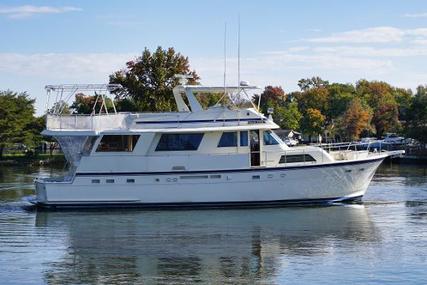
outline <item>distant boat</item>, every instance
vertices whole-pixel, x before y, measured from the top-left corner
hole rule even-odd
[[[60,178],[36,178],[36,204],[45,207],[172,207],[176,208],[191,207],[258,207],[300,204],[314,204],[358,200],[364,195],[377,168],[385,158],[403,152],[370,152],[366,150],[342,150],[328,152],[319,147],[305,146],[289,148],[272,130],[280,128],[274,121],[254,108],[235,109],[217,105],[204,110],[196,98],[199,93],[223,92],[225,87],[208,87],[197,85],[179,85],[172,90],[179,112],[155,113],[111,113],[86,115],[65,115],[59,110],[53,110],[47,116],[47,125],[43,134],[57,139],[70,165],[70,174]],[[104,101],[104,92],[120,87],[116,85],[63,85],[47,87],[48,92],[56,92],[62,95],[66,92],[95,91]],[[257,87],[245,85],[225,88],[229,92],[238,92],[256,89]]]

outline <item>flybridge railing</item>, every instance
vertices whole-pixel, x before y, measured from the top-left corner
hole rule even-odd
[[[47,115],[46,126],[47,130],[65,130],[69,131],[76,130],[94,131],[103,130],[111,130],[126,129],[127,125],[126,120],[127,114],[121,114],[89,115],[53,115],[51,114]]]
[[[368,150],[371,152],[379,152],[383,151],[382,147],[382,141],[380,140],[372,140],[374,141],[364,142],[347,142],[333,143],[329,143],[313,144],[312,146],[320,147],[321,148],[328,152],[335,151],[351,151],[349,150],[355,151]]]

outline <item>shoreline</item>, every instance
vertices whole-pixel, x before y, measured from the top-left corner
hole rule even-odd
[[[24,164],[37,165],[49,165],[62,164],[66,163],[65,156],[61,153],[56,153],[52,155],[48,154],[39,154],[32,156],[27,156],[24,154],[18,153],[20,154],[5,154],[0,160],[0,166],[9,165],[20,165]]]

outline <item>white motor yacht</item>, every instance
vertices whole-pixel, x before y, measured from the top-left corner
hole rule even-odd
[[[224,87],[210,87],[183,84],[174,88],[173,92],[178,111],[162,113],[122,113],[105,111],[88,115],[62,114],[61,104],[54,104],[55,108],[48,109],[46,130],[42,134],[56,138],[69,164],[69,175],[57,178],[36,178],[36,204],[45,207],[175,207],[258,207],[300,204],[312,204],[359,200],[364,195],[377,168],[386,157],[402,152],[372,152],[365,150],[328,151],[319,147],[309,146],[288,147],[273,131],[279,127],[270,117],[259,112],[256,107],[240,109],[216,105],[205,110],[197,100],[198,93],[224,92]],[[56,93],[56,102],[63,102],[66,93],[74,94],[80,91],[95,91],[105,108],[105,98],[111,90],[121,87],[113,84],[100,85],[74,85],[46,86],[48,94]],[[227,87],[228,92],[244,92],[257,88],[252,86]]]

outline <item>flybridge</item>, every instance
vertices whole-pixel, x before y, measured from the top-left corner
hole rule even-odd
[[[118,84],[64,84],[60,85],[46,85],[45,88],[47,95],[48,99],[46,105],[46,110],[47,114],[58,115],[62,115],[64,110],[65,104],[69,103],[71,99],[75,97],[76,94],[85,92],[94,93],[96,97],[95,103],[93,107],[93,111],[91,115],[95,115],[95,108],[99,101],[101,102],[100,114],[104,110],[108,115],[108,110],[106,107],[106,99],[109,94],[114,91],[122,89],[122,85]],[[114,113],[117,113],[113,100],[112,99],[113,110],[114,108]],[[54,101],[51,103],[52,99]]]
[[[121,113],[105,115],[68,115],[64,116],[47,114],[47,127],[43,134],[52,136],[59,135],[95,135],[105,132],[178,132],[207,131],[219,131],[248,129],[277,129],[277,125],[253,109],[231,110],[224,107],[216,107],[198,112],[153,113]]]
[[[257,111],[257,107],[246,109],[231,109],[223,106],[217,105],[204,110],[196,98],[197,94],[204,93],[224,93],[224,97],[230,93],[245,93],[248,97],[247,90],[259,89],[255,86],[250,86],[243,81],[239,86],[214,87],[195,85],[179,85],[172,90],[179,112],[147,113],[118,113],[112,101],[114,113],[108,113],[106,101],[111,92],[123,89],[120,84],[89,84],[67,85],[47,85],[46,89],[49,97],[54,97],[53,107],[47,108],[47,125],[44,135],[95,135],[107,131],[130,132],[134,131],[145,132],[169,132],[174,130],[179,132],[199,130],[207,131],[212,130],[248,129],[259,128],[273,129],[278,128],[276,124]],[[64,106],[75,95],[80,92],[86,94],[90,92],[96,96],[95,103],[91,115],[73,114],[63,114]],[[188,106],[185,101],[183,95],[187,98]],[[98,103],[99,111],[97,112],[96,104]]]
[[[226,94],[229,92],[234,92],[238,94],[241,92],[245,93],[249,97],[245,90],[256,90],[260,88],[256,86],[252,86],[244,85],[242,81],[241,86],[212,87],[195,85],[180,85],[174,88],[173,91],[174,97],[179,111],[184,112],[189,112],[191,107],[191,111],[203,111],[203,108],[193,94],[204,93],[222,93]],[[182,96],[183,92],[185,94],[188,100],[190,107],[184,101]]]

